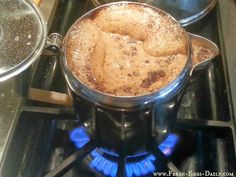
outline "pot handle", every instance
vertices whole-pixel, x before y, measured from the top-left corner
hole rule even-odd
[[[47,41],[47,43],[45,49],[47,50],[45,51],[46,55],[59,55],[62,44],[62,40],[63,38],[60,34],[56,33],[52,33],[48,36]]]
[[[210,40],[198,35],[190,33],[188,33],[190,38],[192,49],[192,57],[191,55],[192,61],[192,66],[193,66],[191,70],[190,75],[191,80],[195,79],[203,69],[207,68],[206,67],[210,62],[213,59],[218,55],[219,55],[219,49],[217,45],[211,41]],[[200,61],[197,60],[199,60],[198,57],[194,58],[194,52],[193,48],[195,44],[196,45],[202,47],[211,51],[212,55],[210,58],[200,59]]]

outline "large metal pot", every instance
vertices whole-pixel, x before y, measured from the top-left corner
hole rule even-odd
[[[124,151],[129,155],[135,154],[146,151],[151,140],[156,145],[160,144],[172,129],[173,122],[175,119],[179,104],[183,93],[190,80],[200,71],[204,68],[208,62],[218,54],[218,47],[210,41],[200,36],[184,32],[188,41],[188,59],[182,71],[172,82],[161,89],[149,94],[138,96],[116,96],[107,94],[91,89],[85,85],[72,73],[67,64],[66,55],[66,44],[68,39],[68,35],[73,27],[68,31],[61,48],[60,46],[61,38],[59,34],[53,34],[46,38],[46,24],[41,14],[35,5],[29,0],[22,1],[14,0],[9,4],[2,4],[3,9],[7,10],[4,5],[9,8],[16,7],[20,4],[24,9],[19,12],[28,15],[29,9],[34,16],[32,23],[37,24],[38,33],[35,35],[39,41],[32,47],[27,56],[23,55],[21,56],[15,66],[0,71],[0,81],[11,77],[19,73],[25,69],[34,61],[35,61],[42,52],[44,47],[54,51],[60,50],[60,58],[61,68],[63,72],[74,103],[75,109],[81,124],[87,127],[92,137],[103,147],[113,152],[119,153]],[[193,65],[192,58],[191,42],[194,41],[212,50],[214,56],[206,61]],[[108,6],[118,4],[135,4],[139,6],[144,6],[149,7],[157,11],[162,11],[159,9],[142,3],[126,2],[118,2],[101,6],[94,9],[82,16],[76,23],[99,10]],[[9,32],[17,42],[18,38],[14,37],[15,31],[2,30],[3,25],[9,27],[8,23],[0,24],[0,44],[5,45],[6,32]],[[6,12],[7,16],[3,16],[5,22],[13,17],[13,21],[18,18],[19,13],[12,16],[11,9]],[[24,37],[25,45],[32,36],[23,33],[26,31],[21,31],[15,30]],[[18,50],[22,50],[21,46],[13,45],[15,44],[10,37],[8,42]],[[4,52],[1,56],[5,57]],[[13,4],[15,6],[8,6]],[[167,13],[163,11],[161,13]]]
[[[211,49],[215,55],[218,55],[218,49],[216,45],[212,42],[202,37],[193,34],[189,34],[185,32],[186,37],[188,41],[188,59],[181,73],[172,82],[161,89],[155,92],[148,94],[140,96],[116,96],[103,93],[89,88],[85,85],[80,82],[70,70],[67,64],[66,55],[66,46],[68,35],[74,26],[72,25],[66,36],[64,40],[64,44],[62,49],[61,62],[62,69],[66,78],[66,80],[70,88],[78,95],[93,102],[100,104],[105,105],[116,108],[125,109],[131,109],[148,105],[152,103],[162,103],[167,101],[181,91],[186,85],[191,78],[192,74],[192,71],[196,69],[205,65],[210,59],[206,61],[197,64],[193,67],[192,61],[191,40],[194,40],[206,47]],[[142,6],[146,6],[158,11],[166,12],[152,6],[146,4],[130,2],[115,2],[117,3],[112,3],[101,6],[92,10],[84,15],[79,19],[75,22],[77,23],[85,18],[90,15],[101,9],[111,5],[119,4],[123,3],[128,4],[136,4]]]
[[[61,52],[61,67],[74,102],[76,113],[79,117],[80,123],[87,127],[93,137],[104,147],[110,151],[118,153],[122,151],[125,143],[125,153],[131,155],[146,151],[151,138],[156,145],[161,143],[164,139],[172,130],[173,123],[175,119],[181,98],[184,91],[190,80],[192,80],[209,62],[213,58],[217,55],[219,51],[217,46],[214,43],[203,37],[185,32],[186,38],[188,41],[188,59],[181,73],[170,83],[161,89],[152,93],[140,96],[118,96],[106,94],[90,88],[83,84],[72,72],[68,66],[66,56],[66,51],[68,36],[74,26],[73,24],[64,39],[63,46]],[[214,54],[213,57],[193,65],[193,54],[191,45],[193,41],[200,45],[211,49]],[[152,6],[146,4],[130,2],[117,2],[100,6],[92,10],[81,17],[75,23],[100,10],[109,6],[120,4],[134,4],[141,6],[149,7],[157,11],[161,11],[169,15],[165,12]]]

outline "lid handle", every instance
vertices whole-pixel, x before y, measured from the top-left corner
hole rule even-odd
[[[60,51],[60,49],[62,45],[62,36],[60,34],[56,33],[52,33],[48,36],[47,41],[47,43],[45,48],[50,52],[54,54],[54,55],[58,55]]]

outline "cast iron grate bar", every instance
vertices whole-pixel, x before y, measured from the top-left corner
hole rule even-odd
[[[125,167],[126,163],[126,157],[122,155],[120,156],[119,157],[118,164],[118,168],[117,172],[116,177],[126,177],[126,171]]]
[[[49,107],[33,106],[23,106],[21,109],[22,112],[26,112],[39,113],[51,114],[62,115],[60,114],[66,115],[64,114],[74,115],[74,110],[71,108],[53,108]]]
[[[153,148],[151,151],[153,155],[154,155],[157,160],[158,158],[159,163],[163,164],[165,166],[172,172],[178,174],[180,174],[180,170],[170,161],[167,159],[165,155],[161,152],[159,148]]]
[[[189,129],[195,129],[199,130],[213,128],[232,128],[233,126],[232,122],[219,121],[211,120],[194,119],[178,119],[176,120],[177,126],[178,126],[182,128]]]
[[[79,150],[78,150],[74,153],[71,155],[66,159],[58,166],[46,175],[45,177],[59,177],[65,174],[72,166],[77,160],[81,160],[86,156],[94,149],[95,149],[95,145],[94,141],[90,141],[83,147]]]

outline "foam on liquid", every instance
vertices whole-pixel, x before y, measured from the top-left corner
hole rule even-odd
[[[90,88],[95,89],[101,92],[119,96],[135,96],[144,95],[158,90],[165,86],[176,78],[182,70],[187,60],[187,40],[184,32],[176,22],[168,16],[159,11],[155,11],[151,8],[133,4],[125,4],[121,5],[112,5],[95,12],[90,16],[74,24],[73,28],[68,35],[66,54],[67,60],[69,67],[79,80]]]

